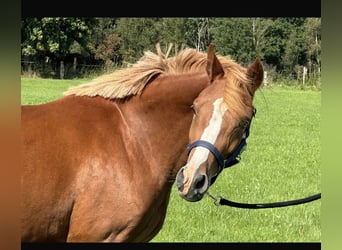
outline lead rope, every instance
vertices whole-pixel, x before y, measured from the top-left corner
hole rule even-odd
[[[321,198],[321,193],[320,193],[300,199],[286,201],[282,202],[264,203],[258,203],[254,204],[248,203],[241,203],[222,198],[221,196],[215,196],[207,192],[207,195],[213,199],[214,199],[214,204],[218,206],[221,205],[225,205],[238,208],[253,209],[258,209],[273,208],[289,206],[297,205],[307,203]]]

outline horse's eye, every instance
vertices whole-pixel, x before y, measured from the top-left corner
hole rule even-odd
[[[243,128],[243,129],[247,127],[249,125],[249,121],[246,119],[244,119],[240,121],[238,125],[239,128]]]

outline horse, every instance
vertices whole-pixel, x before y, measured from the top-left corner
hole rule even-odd
[[[58,99],[39,105],[21,105],[22,170],[21,179],[21,242],[149,242],[162,229],[172,187],[176,182],[181,197],[191,202],[200,201],[220,172],[220,158],[231,155],[244,137],[244,132],[249,125],[253,116],[253,98],[263,79],[262,62],[258,58],[249,66],[245,68],[232,59],[214,53],[214,45],[210,44],[207,53],[186,47],[171,57],[157,48],[157,53],[148,51],[135,63],[98,77],[86,83],[71,87]],[[194,146],[187,152],[188,144],[198,140],[206,143]]]

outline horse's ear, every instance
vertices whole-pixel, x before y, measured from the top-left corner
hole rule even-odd
[[[264,77],[264,73],[263,66],[259,58],[258,58],[248,67],[247,72],[248,77],[251,79],[253,88],[253,92],[254,92],[260,87]]]
[[[207,59],[207,65],[206,67],[207,73],[209,77],[210,82],[213,82],[216,77],[225,75],[224,74],[224,71],[222,66],[215,54],[214,51],[214,44],[211,43],[208,50]]]

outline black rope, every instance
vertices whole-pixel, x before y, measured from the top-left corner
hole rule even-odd
[[[272,208],[289,206],[302,204],[310,202],[321,198],[321,193],[319,193],[305,198],[287,201],[282,202],[266,203],[260,203],[256,204],[244,203],[235,202],[230,200],[225,199],[221,197],[218,198],[210,194],[207,194],[215,200],[215,204],[218,205],[225,205],[233,207],[251,209],[257,209]]]
[[[226,205],[234,207],[252,209],[257,209],[272,208],[289,206],[302,204],[310,202],[321,198],[321,193],[320,193],[305,198],[281,202],[267,203],[252,204],[246,203],[241,203],[235,202],[222,198],[220,199],[219,204],[222,205]]]

